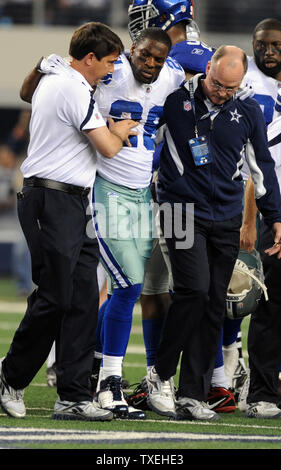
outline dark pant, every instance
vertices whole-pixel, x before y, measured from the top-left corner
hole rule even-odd
[[[210,388],[211,379],[218,349],[225,311],[225,302],[227,289],[239,250],[241,214],[229,220],[222,222],[213,222],[196,218],[194,225],[194,242],[191,248],[178,249],[176,245],[178,238],[173,234],[172,238],[166,238],[172,269],[174,288],[171,305],[168,313],[160,346],[157,354],[156,369],[161,379],[165,380],[174,375],[182,352],[179,382],[178,396],[193,398],[199,400],[205,400]],[[165,231],[164,219],[161,213],[161,228]]]
[[[99,294],[97,280],[97,267],[99,259],[99,250],[96,238],[87,238],[86,228],[90,218],[86,213],[89,198],[52,189],[29,187],[24,187],[18,198],[18,213],[20,222],[28,244],[31,255],[33,281],[38,287],[29,297],[26,313],[16,332],[8,353],[3,363],[3,370],[7,381],[14,389],[23,389],[29,384],[46,360],[54,340],[56,340],[56,356],[58,393],[61,399],[72,401],[92,400],[89,383],[95,345],[95,333],[98,310]]]
[[[277,394],[278,379],[281,361],[281,289],[280,285],[281,275],[281,260],[277,259],[276,255],[270,257],[263,251],[272,246],[274,242],[271,231],[262,220],[261,228],[260,243],[260,252],[263,264],[265,279],[265,283],[268,293],[269,301],[265,301],[264,296],[262,296],[257,309],[251,316],[248,335],[248,343],[250,378],[250,386],[247,401],[251,403],[259,401],[267,401],[275,403],[279,401]]]

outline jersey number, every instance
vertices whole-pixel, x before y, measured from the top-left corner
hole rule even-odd
[[[275,101],[274,100],[270,95],[254,94],[253,98],[255,98],[258,102],[263,112],[265,120],[267,125],[271,122],[273,118]]]
[[[163,111],[163,106],[155,106],[150,109],[146,121],[143,127],[143,135],[133,136],[130,137],[130,141],[133,148],[138,146],[138,139],[142,137],[144,147],[148,150],[154,150],[154,140],[156,135],[156,131]],[[132,102],[123,100],[118,100],[111,104],[110,112],[110,116],[116,121],[122,119],[131,119],[141,123],[143,112],[143,108],[141,104],[136,102]]]

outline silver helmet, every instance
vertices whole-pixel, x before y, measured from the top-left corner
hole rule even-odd
[[[228,287],[226,301],[226,313],[227,317],[233,319],[242,318],[254,312],[256,309],[261,298],[262,294],[264,294],[266,300],[268,300],[267,289],[264,283],[264,277],[262,264],[260,256],[257,250],[253,250],[253,252],[249,252],[245,250],[240,250],[238,258],[236,261],[232,276]]]

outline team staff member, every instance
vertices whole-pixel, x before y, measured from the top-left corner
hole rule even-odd
[[[185,71],[187,80],[197,73],[205,73],[207,63],[214,53],[214,49],[200,41],[200,32],[196,23],[193,19],[194,11],[192,0],[133,0],[128,10],[128,27],[131,38],[135,40],[142,30],[149,26],[160,27],[167,32],[172,42],[172,47],[168,56],[175,58]],[[153,366],[165,316],[168,310],[170,302],[169,288],[172,288],[170,265],[166,245],[161,236],[160,241],[161,251],[158,243],[155,239],[151,257],[147,265],[144,284],[140,301],[142,309],[142,321],[147,360],[147,371]],[[222,336],[212,379],[212,386],[206,401],[220,412],[228,412],[236,410],[235,400],[231,391],[227,389],[228,383],[224,369],[224,361],[222,349]],[[245,89],[237,91],[236,96],[243,100],[246,96]],[[154,155],[154,160],[158,163],[161,145],[159,145]],[[163,254],[165,259],[164,263]]]
[[[154,144],[158,126],[162,116],[165,98],[185,80],[184,70],[173,60],[166,61],[171,45],[168,35],[159,28],[146,28],[141,34],[128,52],[120,55],[115,65],[114,73],[104,78],[97,86],[94,97],[103,116],[110,116],[116,120],[122,119],[129,115],[138,121],[137,131],[139,135],[132,137],[130,147],[123,147],[113,160],[106,158],[98,152],[98,175],[94,187],[94,199],[95,219],[100,245],[101,258],[110,276],[109,297],[100,308],[97,332],[98,336],[93,375],[99,370],[99,380],[101,388],[93,382],[93,391],[99,390],[98,399],[101,407],[110,408],[114,415],[122,418],[143,417],[144,413],[128,407],[123,395],[121,384],[122,364],[128,342],[131,326],[133,308],[141,290],[146,262],[150,255],[153,236],[150,183],[152,175]],[[45,73],[55,73],[58,68],[63,70],[68,67],[67,62],[53,54],[41,64]],[[25,79],[23,97],[32,96],[37,82],[36,73]],[[102,354],[102,368],[99,358]]]
[[[43,76],[33,96],[28,155],[21,168],[24,178],[24,187],[18,195],[18,207],[19,219],[31,253],[33,281],[38,287],[28,299],[27,311],[16,332],[9,350],[1,365],[1,391],[0,400],[2,408],[13,417],[23,418],[26,413],[23,397],[23,389],[27,386],[44,363],[55,339],[57,346],[57,386],[59,398],[56,402],[53,418],[60,419],[109,420],[113,417],[111,411],[99,409],[92,401],[89,378],[91,371],[99,298],[97,280],[97,267],[99,259],[99,251],[97,239],[86,236],[88,195],[95,179],[96,167],[96,150],[110,159],[121,149],[136,122],[128,120],[115,124],[111,121],[109,130],[92,96],[93,88],[102,77],[114,70],[114,63],[123,48],[122,42],[107,26],[97,23],[89,23],[78,28],[72,36],[69,52],[72,58],[71,66],[64,72]]]
[[[185,419],[217,419],[218,415],[203,402],[208,394],[224,316],[226,292],[239,250],[243,191],[243,182],[240,172],[243,161],[242,153],[248,150],[247,160],[255,182],[257,204],[268,225],[273,227],[275,234],[274,242],[279,242],[281,235],[281,204],[278,184],[274,170],[274,163],[267,147],[266,131],[261,110],[255,100],[248,98],[243,101],[234,98],[234,94],[240,85],[247,68],[247,57],[241,49],[233,46],[222,46],[216,51],[206,69],[206,75],[196,75],[182,87],[167,98],[164,108],[164,116],[167,126],[164,146],[161,154],[158,189],[159,202],[170,205],[171,211],[175,209],[174,203],[192,203],[194,207],[194,241],[191,248],[178,248],[179,236],[172,232],[170,238],[166,236],[173,273],[174,292],[154,368],[146,377],[149,395],[148,404],[157,412]],[[176,407],[172,379],[175,374],[181,352],[182,357]],[[187,215],[183,209],[179,215],[183,230],[188,222]],[[162,211],[161,223],[163,232],[167,234],[165,228],[171,221],[165,219]]]

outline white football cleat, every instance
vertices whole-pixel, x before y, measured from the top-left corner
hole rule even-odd
[[[172,417],[176,417],[175,400],[175,391],[174,382],[172,376],[169,380],[161,381],[161,380],[154,367],[153,367],[146,376],[143,382],[146,389],[147,395],[147,403],[150,409],[161,415]]]
[[[260,401],[261,402],[252,403],[248,404],[247,408],[244,414],[245,417],[251,418],[272,419],[280,418],[281,416],[281,409],[279,409],[275,403]]]
[[[24,418],[26,415],[26,410],[25,405],[23,399],[24,394],[24,390],[16,390],[11,387],[6,381],[2,369],[2,362],[4,358],[2,358],[0,362],[0,403],[3,410],[10,416],[16,418]]]

